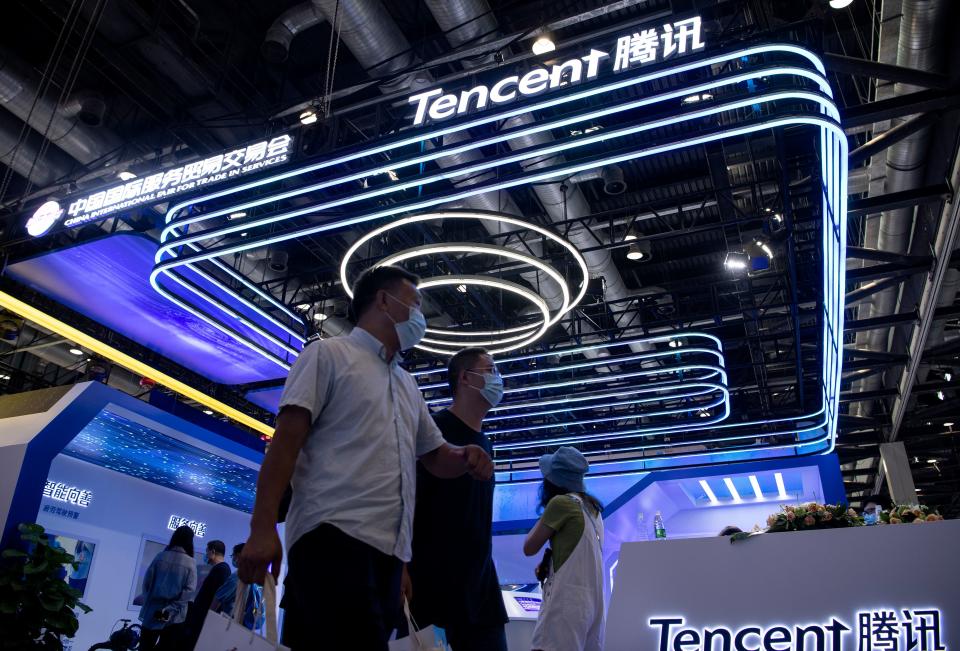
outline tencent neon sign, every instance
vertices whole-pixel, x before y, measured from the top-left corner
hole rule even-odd
[[[553,65],[550,69],[539,67],[531,70],[522,76],[514,75],[506,76],[492,85],[480,85],[457,94],[445,93],[440,87],[410,96],[407,102],[416,106],[413,124],[418,127],[428,120],[436,122],[495,106],[509,103],[523,97],[530,97],[565,86],[578,84],[596,78],[601,72],[601,63],[610,59],[610,52],[591,48],[588,54]],[[612,64],[613,72],[622,72],[637,66],[704,49],[705,45],[701,37],[701,18],[697,16],[656,27],[645,29],[618,38]]]

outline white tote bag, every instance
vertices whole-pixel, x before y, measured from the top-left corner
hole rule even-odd
[[[408,601],[404,598],[404,611],[408,624],[409,636],[388,642],[390,651],[454,651],[447,643],[444,631],[432,625],[422,629],[417,626],[411,614]]]
[[[243,626],[242,622],[246,608],[247,585],[238,580],[237,595],[235,599],[233,617],[211,611],[207,613],[203,628],[193,651],[289,651],[288,647],[278,644],[276,583],[272,574],[267,573],[264,585],[264,602],[266,626],[266,637],[262,637]]]

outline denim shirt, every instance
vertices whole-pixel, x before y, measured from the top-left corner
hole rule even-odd
[[[197,586],[197,573],[195,560],[186,554],[182,548],[176,547],[157,554],[145,573],[143,587],[144,602],[139,615],[145,629],[160,629],[167,625],[181,623],[185,620],[189,595],[195,591]],[[168,621],[162,622],[154,616],[165,608],[171,613]]]

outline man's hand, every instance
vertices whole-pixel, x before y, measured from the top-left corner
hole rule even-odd
[[[271,570],[275,579],[279,579],[279,575],[283,553],[281,542],[275,528],[252,530],[238,561],[238,578],[246,584],[263,584],[267,570]]]
[[[467,445],[461,449],[468,474],[474,479],[484,481],[489,480],[493,474],[494,466],[490,457],[482,447],[475,445]]]

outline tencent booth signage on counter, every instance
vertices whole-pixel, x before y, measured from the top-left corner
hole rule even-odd
[[[239,177],[287,162],[291,159],[293,139],[288,133],[170,169],[162,171],[77,198],[71,199],[65,212],[64,226],[70,228],[96,221],[116,212],[139,205],[163,202],[173,197],[209,184]],[[64,215],[64,211],[56,201],[48,201],[41,206],[27,222],[27,231],[34,236],[42,235]]]
[[[490,85],[480,85],[457,94],[444,92],[440,87],[413,95],[407,101],[416,106],[413,123],[417,127],[428,121],[437,122],[514,101],[519,98],[533,96],[562,87],[579,84],[596,78],[607,65],[616,73],[641,65],[669,59],[675,56],[698,51],[705,47],[701,33],[701,18],[697,16],[623,35],[618,38],[612,58],[610,52],[591,48],[588,54],[553,65],[550,69],[537,67],[523,75],[509,75]]]
[[[819,623],[778,624],[766,626],[752,625],[734,629],[720,625],[693,627],[682,617],[652,617],[647,624],[656,631],[659,638],[657,651],[947,651],[940,610],[936,608],[882,608],[869,611],[859,611],[853,619],[833,617],[829,622]]]

